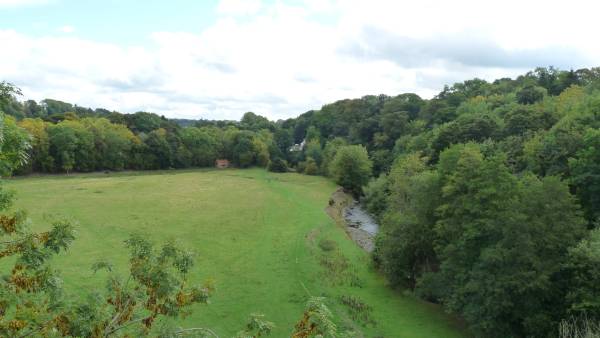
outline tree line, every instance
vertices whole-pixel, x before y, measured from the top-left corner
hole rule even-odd
[[[115,123],[105,117],[80,117],[76,115],[54,122],[39,118],[26,118],[17,121],[12,117],[7,117],[7,123],[18,125],[22,137],[30,139],[31,148],[30,153],[31,161],[16,171],[17,175],[35,172],[52,173],[86,172],[105,170],[146,170],[213,166],[217,158],[229,159],[237,167],[266,166],[272,156],[277,156],[280,151],[275,146],[272,133],[265,130],[254,131],[232,126],[221,128],[213,126],[191,127],[183,128],[157,115],[141,112],[127,116],[127,123]]]
[[[514,79],[504,78],[489,82],[478,78],[447,86],[431,100],[409,93],[392,96],[380,95],[338,101],[288,120],[272,121],[250,112],[239,121],[198,121],[192,126],[182,127],[175,122],[151,113],[122,114],[101,109],[91,110],[47,99],[40,104],[18,100],[15,92],[0,108],[11,115],[16,139],[21,133],[32,135],[30,154],[32,165],[21,171],[52,172],[101,170],[181,168],[212,165],[215,158],[227,158],[240,167],[257,165],[284,172],[289,167],[306,174],[330,176],[360,199],[382,224],[373,259],[392,285],[412,289],[417,296],[441,304],[444,308],[463,317],[476,335],[506,337],[543,337],[556,335],[560,322],[574,317],[600,321],[600,234],[598,227],[600,212],[600,68],[565,71],[551,68],[538,68]]]

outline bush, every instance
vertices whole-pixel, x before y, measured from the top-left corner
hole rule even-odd
[[[559,338],[600,338],[600,324],[592,321],[584,317],[585,318],[577,319],[573,318],[570,320],[564,320],[560,323],[559,330]]]
[[[387,208],[387,199],[389,194],[388,183],[387,175],[383,174],[376,179],[370,181],[368,185],[364,189],[364,197],[362,201],[367,211],[372,214],[376,216],[378,220],[381,220],[381,217]]]
[[[316,162],[312,157],[308,157],[305,163],[304,173],[308,175],[317,175],[318,173],[318,166]]]
[[[372,325],[374,328],[376,325],[376,321],[372,317],[372,312],[373,308],[364,302],[360,298],[350,295],[342,295],[340,298],[340,302],[346,306],[350,315],[353,320],[362,324],[363,325]]]
[[[321,239],[318,244],[319,246],[322,250],[327,252],[335,250],[337,248],[337,244],[335,241],[328,239]]]
[[[306,162],[302,161],[300,162],[298,162],[296,166],[296,171],[299,173],[304,173],[306,166]]]
[[[288,169],[286,161],[280,158],[275,158],[269,162],[268,169],[269,171],[274,172],[287,172]]]
[[[367,184],[372,172],[372,163],[368,156],[366,148],[361,145],[352,145],[350,146],[342,146],[337,152],[330,166],[329,170],[336,182],[341,185],[344,189],[352,193],[356,196],[360,196],[362,192],[362,187]]]

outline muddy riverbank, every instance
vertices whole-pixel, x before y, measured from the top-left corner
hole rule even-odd
[[[333,193],[330,199],[329,204],[326,210],[329,215],[341,226],[343,226],[346,232],[353,241],[367,252],[372,252],[374,248],[374,240],[379,228],[375,220],[361,208],[360,204],[340,188]]]

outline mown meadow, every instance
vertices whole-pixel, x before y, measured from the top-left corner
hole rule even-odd
[[[77,237],[71,249],[52,262],[61,272],[67,291],[83,296],[98,288],[104,287],[106,272],[93,273],[90,266],[99,259],[109,260],[125,274],[129,255],[122,242],[132,233],[141,233],[157,244],[172,240],[196,252],[196,264],[190,278],[192,282],[212,281],[216,288],[209,305],[196,305],[192,314],[180,323],[182,327],[210,327],[222,337],[231,336],[241,329],[251,313],[262,313],[276,325],[273,337],[287,337],[302,313],[305,303],[309,296],[324,296],[340,327],[356,331],[358,336],[373,337],[459,337],[465,335],[460,325],[437,307],[386,286],[384,279],[373,269],[369,256],[348,239],[343,229],[334,223],[324,211],[330,196],[337,186],[325,178],[291,173],[278,174],[259,169],[231,170],[192,170],[82,174],[28,177],[9,180],[5,185],[16,192],[15,207],[27,210],[35,231],[43,231],[52,220],[65,217],[77,223]]]

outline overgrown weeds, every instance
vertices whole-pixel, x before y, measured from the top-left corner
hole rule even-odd
[[[335,241],[328,239],[321,239],[318,244],[322,251],[329,252],[334,250],[337,248],[337,244]]]
[[[353,287],[363,287],[364,283],[355,271],[348,258],[343,255],[340,250],[332,250],[330,251],[325,251],[325,254],[321,255],[319,263],[324,269],[323,273],[326,279],[334,286],[349,285]]]
[[[595,322],[589,319],[584,317],[585,318],[572,318],[568,320],[564,320],[560,323],[559,328],[559,338],[600,338],[600,322]]]
[[[357,297],[350,295],[342,295],[339,299],[341,303],[347,307],[349,314],[353,321],[357,322],[365,326],[369,325],[376,326],[376,321],[372,317],[372,312],[373,308],[361,300]]]

